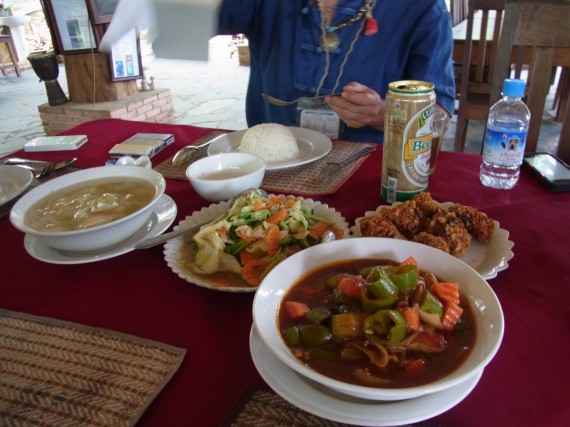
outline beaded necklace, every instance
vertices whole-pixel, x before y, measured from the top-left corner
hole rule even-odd
[[[334,26],[325,23],[325,32],[320,40],[320,47],[328,51],[332,51],[338,48],[340,44],[340,39],[336,31],[349,26],[357,22],[365,16],[366,18],[364,32],[364,36],[371,36],[377,33],[378,29],[378,23],[371,13],[374,6],[375,0],[365,0],[364,6],[354,15],[348,19]],[[322,10],[322,4],[321,0],[318,0],[318,7]]]

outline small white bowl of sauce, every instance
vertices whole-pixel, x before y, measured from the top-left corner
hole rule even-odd
[[[235,152],[237,153],[222,153],[202,158],[189,165],[186,171],[186,175],[195,191],[203,198],[209,201],[216,202],[227,200],[240,193],[250,188],[259,188],[263,180],[266,165],[263,159],[252,154]]]

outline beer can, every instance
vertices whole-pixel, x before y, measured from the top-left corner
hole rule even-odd
[[[435,110],[435,98],[434,85],[429,82],[410,80],[391,82],[385,100],[386,106],[381,185],[381,195],[384,200],[390,203],[408,200],[423,191],[427,190],[429,174],[432,134],[432,121]]]

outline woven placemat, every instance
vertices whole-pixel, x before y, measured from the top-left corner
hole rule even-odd
[[[219,427],[290,427],[294,426],[303,427],[352,427],[353,425],[346,424],[325,419],[309,413],[291,404],[279,396],[265,384],[252,383],[244,390],[225,417]],[[422,422],[414,424],[409,424],[400,427],[442,427],[441,425],[428,422]]]
[[[112,331],[0,309],[0,425],[21,426],[37,425],[46,426],[96,425],[133,426],[153,400],[175,373],[184,357],[187,350]]]
[[[318,175],[325,164],[330,161],[342,161],[366,147],[370,146],[376,148],[378,144],[370,143],[351,142],[340,140],[335,140],[331,151],[324,157],[312,163],[290,168],[266,171],[261,187],[268,192],[277,192],[287,194],[320,195],[333,194],[352,176],[368,156],[367,155],[345,165],[334,175],[323,181],[317,180]],[[153,168],[167,178],[172,179],[187,180],[185,173],[187,167],[191,162],[207,155],[207,149],[205,148],[193,154],[184,164],[174,167],[172,163],[172,156]],[[213,131],[195,142],[194,145],[202,144],[227,132],[219,131]]]

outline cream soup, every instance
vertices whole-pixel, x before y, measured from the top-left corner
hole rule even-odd
[[[156,193],[155,185],[141,179],[124,177],[120,181],[115,178],[95,180],[55,192],[44,198],[31,207],[25,216],[24,221],[26,225],[35,230],[43,232],[54,232],[69,231],[89,228],[112,222],[127,216],[139,210],[148,204],[154,197]]]

